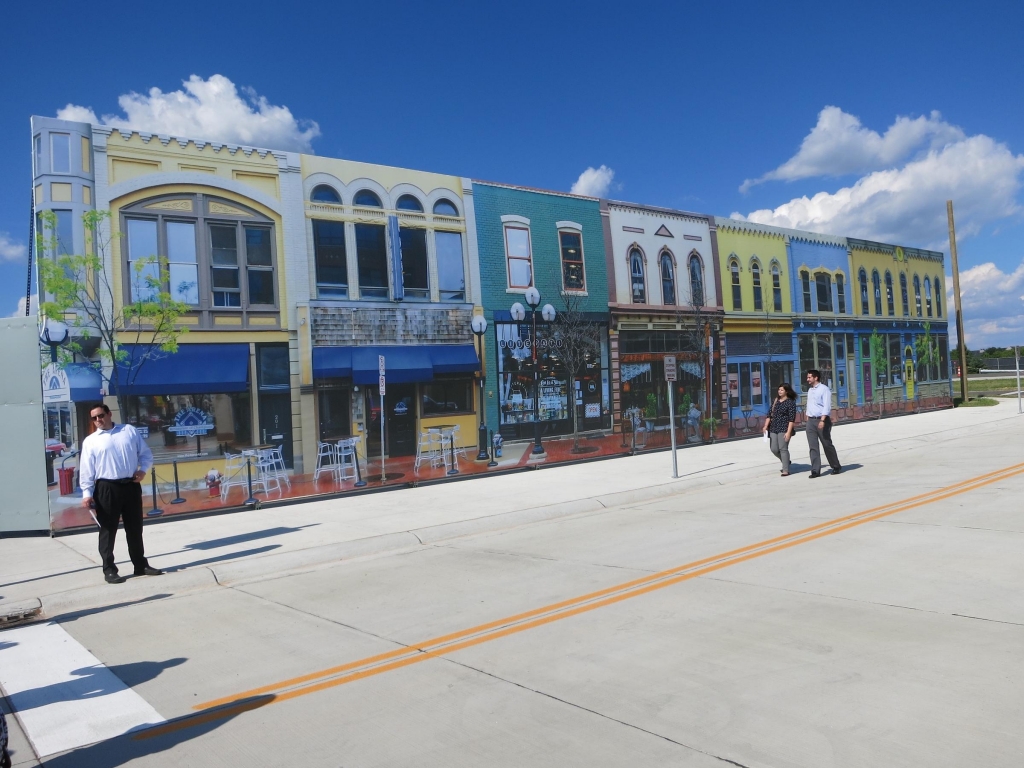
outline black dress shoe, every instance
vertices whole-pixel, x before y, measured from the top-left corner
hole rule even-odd
[[[125,577],[119,575],[115,573],[106,573],[105,576],[105,582],[112,584],[119,584],[125,582]]]
[[[838,468],[833,468],[831,474],[836,475],[841,473],[842,469],[842,467],[836,467]]]
[[[161,570],[150,566],[146,566],[142,571],[135,571],[134,576],[153,576],[162,575],[164,572]]]
[[[809,474],[809,478],[812,479],[819,478],[820,476],[820,472],[812,472]]]

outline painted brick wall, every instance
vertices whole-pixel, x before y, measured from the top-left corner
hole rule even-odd
[[[470,329],[471,310],[460,308],[422,308],[406,306],[379,308],[366,308],[347,306],[317,306],[312,308],[312,340],[314,346],[386,345],[451,344],[471,344],[473,339]]]

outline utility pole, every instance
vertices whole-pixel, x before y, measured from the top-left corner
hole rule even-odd
[[[955,322],[958,341],[961,375],[961,395],[963,404],[968,403],[967,354],[964,333],[957,255],[953,208],[953,200],[947,200],[947,211],[953,284],[955,308]]]

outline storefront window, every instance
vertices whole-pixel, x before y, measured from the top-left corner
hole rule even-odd
[[[351,435],[350,422],[350,390],[347,386],[329,385],[318,386],[317,391],[319,430],[320,440],[325,442],[338,440]]]
[[[888,340],[889,368],[889,384],[894,385],[903,385],[902,347],[899,335],[891,334],[887,336]]]
[[[446,380],[440,379],[430,383],[421,385],[421,413],[422,417],[444,414],[473,412],[472,379],[458,379]]]
[[[248,392],[230,393],[160,396],[133,396],[127,398],[128,422],[140,430],[144,439],[151,449],[157,462],[165,462],[221,455],[226,452],[237,452],[252,445],[250,396]]]

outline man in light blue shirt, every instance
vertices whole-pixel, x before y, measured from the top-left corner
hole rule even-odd
[[[160,575],[161,571],[150,566],[145,558],[142,533],[143,523],[141,482],[153,464],[152,452],[135,428],[126,424],[114,425],[109,407],[101,403],[90,409],[90,418],[97,429],[83,440],[79,462],[79,482],[83,490],[83,506],[95,510],[95,517],[100,528],[99,547],[105,579],[108,583],[122,583],[125,579],[119,575],[113,552],[119,521],[123,520],[127,544],[135,575]]]
[[[820,381],[820,372],[814,368],[806,372],[807,390],[806,414],[807,420],[805,431],[807,436],[812,467],[810,475],[812,479],[820,476],[821,467],[819,441],[824,450],[833,475],[841,473],[842,468],[830,437],[832,423],[830,418],[831,402],[831,390]]]

